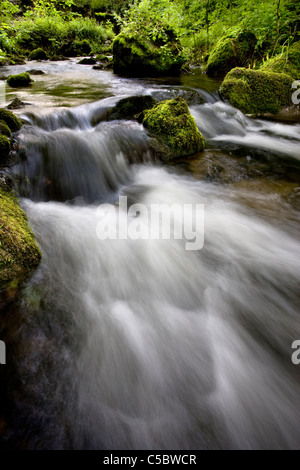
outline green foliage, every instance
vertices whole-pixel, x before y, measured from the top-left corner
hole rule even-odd
[[[13,75],[8,76],[7,80],[7,84],[11,87],[17,88],[18,87],[28,87],[31,83],[33,81],[30,77],[30,75],[28,72],[24,72],[24,73]]]
[[[235,68],[226,75],[221,87],[221,93],[225,98],[229,100],[231,104],[247,114],[255,114],[270,113],[275,114],[283,107],[291,105],[291,87],[293,80],[288,75],[271,72],[266,72],[241,68]]]
[[[282,48],[282,52],[266,61],[263,64],[260,68],[260,70],[265,71],[271,71],[279,73],[284,73],[289,75],[296,80],[300,77],[300,42],[297,42],[289,48],[287,47]]]
[[[172,157],[187,156],[202,151],[204,147],[204,140],[201,134],[198,130],[194,119],[191,115],[187,104],[184,99],[179,97],[171,100],[162,101],[152,108],[143,112],[143,125],[160,140],[171,149]]]
[[[21,121],[15,114],[8,110],[4,108],[0,109],[0,121],[3,121],[9,127],[12,132],[15,132],[21,129],[22,125]]]

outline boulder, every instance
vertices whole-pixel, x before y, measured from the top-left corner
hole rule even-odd
[[[120,100],[113,108],[109,110],[108,115],[108,120],[119,120],[123,119],[128,120],[132,120],[137,119],[139,114],[143,111],[147,109],[152,108],[159,102],[149,95],[141,95],[139,96],[133,96],[126,98]]]
[[[21,129],[22,125],[21,121],[15,114],[10,111],[6,109],[1,108],[0,111],[0,121],[4,121],[7,126],[9,127],[12,132],[15,132]]]
[[[10,140],[9,139],[6,135],[0,134],[0,165],[6,162],[10,152],[11,146]]]
[[[30,53],[28,57],[28,60],[48,60],[49,58],[46,52],[41,48],[37,48]]]
[[[209,56],[206,68],[207,75],[211,77],[223,77],[233,68],[246,66],[252,62],[256,41],[255,35],[249,32],[243,32],[237,37],[230,37],[226,36],[221,38],[211,52]]]
[[[292,105],[291,96],[291,86],[293,81],[291,77],[285,74],[240,68],[233,68],[226,76],[221,86],[220,92],[223,97],[229,101],[231,105],[239,109],[244,113],[258,115],[266,113],[277,114],[281,108]]]
[[[162,101],[150,109],[143,111],[139,117],[144,126],[149,132],[151,137],[158,139],[160,152],[163,160],[168,160],[179,157],[192,155],[203,150],[204,146],[204,140],[196,125],[196,123],[190,112],[186,101],[179,97],[174,99]],[[150,147],[154,148],[153,141]],[[165,148],[165,153],[162,149],[163,145]],[[155,145],[156,149],[159,146]]]
[[[2,184],[0,187],[0,288],[6,284],[22,277],[27,274],[39,264],[41,257],[41,253],[34,238],[34,236],[27,222],[26,216],[22,209],[19,207],[17,199],[10,189],[4,188]]]
[[[30,76],[28,72],[26,72],[16,75],[11,75],[7,77],[7,84],[11,87],[17,88],[18,87],[28,87],[33,81]]]

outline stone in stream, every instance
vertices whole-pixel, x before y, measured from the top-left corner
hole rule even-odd
[[[7,77],[7,84],[11,87],[17,88],[20,87],[26,87],[30,86],[33,81],[31,78],[29,73],[28,72],[24,72],[16,75],[11,75]]]
[[[108,120],[121,120],[123,119],[128,120],[132,120],[137,119],[139,114],[143,111],[147,109],[152,108],[159,102],[149,95],[139,95],[137,96],[133,96],[126,98],[120,100],[113,108],[108,111]]]
[[[16,97],[16,99],[15,97],[7,107],[7,109],[19,109],[24,107],[25,105],[25,103],[20,100],[20,99]]]
[[[46,52],[41,48],[37,48],[30,53],[28,57],[28,60],[48,60],[49,58]]]
[[[41,253],[30,228],[25,214],[19,205],[16,197],[11,190],[6,184],[0,183],[0,294],[0,303],[2,303],[2,297],[3,289],[10,288],[13,284],[16,288],[20,281],[34,269],[37,267],[41,259]]]
[[[189,110],[187,103],[183,98],[178,97],[174,99],[162,101],[150,109],[143,111],[140,115],[138,119],[150,133],[150,147],[154,155],[158,155],[160,160],[167,161],[179,157],[188,156],[200,152],[204,149],[204,139],[198,129],[195,121]]]
[[[84,58],[79,61],[78,60],[78,64],[89,65],[95,65],[97,61],[96,60],[95,58],[91,57],[87,58]]]
[[[12,132],[15,132],[21,129],[22,125],[22,123],[20,119],[13,113],[7,109],[1,108],[0,111],[0,121],[4,121],[8,127],[9,127]]]
[[[293,79],[288,75],[281,73],[267,72],[243,68],[235,68],[226,75],[220,90],[223,97],[229,100],[231,105],[239,109],[245,114],[258,115],[266,113],[275,114],[285,107],[291,106],[292,87]]]

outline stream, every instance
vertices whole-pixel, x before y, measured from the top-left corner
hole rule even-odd
[[[7,171],[42,251],[42,262],[24,286],[17,299],[1,313],[0,338],[7,344],[7,364],[0,367],[0,449],[80,450],[87,449],[107,450],[300,449],[300,366],[292,362],[292,343],[300,338],[299,304],[300,252],[300,125],[247,117],[220,99],[218,92],[220,82],[209,79],[199,71],[176,78],[142,79],[121,78],[111,72],[95,70],[72,59],[64,62],[34,62],[2,69],[5,74],[40,68],[45,74],[33,76],[35,81],[30,89],[6,89],[4,107],[16,96],[29,104],[15,112],[26,122],[16,137],[20,161]],[[206,140],[205,152],[164,164],[151,159],[148,136],[142,125],[132,121],[105,121],[106,114],[122,97],[149,94],[159,100],[181,96],[186,99],[199,128]],[[99,237],[99,223],[104,221],[100,208],[105,208],[105,223],[110,230],[118,215],[118,229],[123,234],[134,217],[118,203],[126,196],[129,205],[142,204],[150,211],[153,205],[204,205],[204,226],[196,227],[194,235],[205,238],[202,249],[186,250],[186,239],[116,237],[112,239]],[[184,232],[184,224],[196,222],[178,219],[179,228]],[[149,229],[150,220],[143,217],[143,228]]]

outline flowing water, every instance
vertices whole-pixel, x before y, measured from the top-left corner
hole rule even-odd
[[[16,302],[3,312],[1,334],[7,345],[7,365],[1,367],[1,448],[21,449],[300,449],[300,367],[292,363],[292,342],[300,338],[299,305],[300,252],[299,229],[299,163],[300,125],[250,119],[220,100],[217,93],[218,83],[206,80],[199,75],[176,80],[130,80],[118,78],[109,72],[92,71],[89,66],[75,66],[74,61],[64,65],[64,76],[57,75],[57,64],[39,64],[47,73],[38,79],[31,91],[17,92],[33,104],[18,112],[26,122],[17,137],[20,162],[8,171],[43,253],[41,265],[26,284]],[[131,121],[105,122],[106,113],[122,96],[151,93],[157,100],[179,95],[187,98],[192,113],[207,142],[205,152],[167,166],[151,160],[146,132],[141,125]],[[118,212],[118,228],[122,234],[133,218],[119,203],[120,196],[127,196],[129,204],[140,203],[150,211],[154,204],[204,204],[204,246],[198,250],[186,250],[186,239],[132,239],[99,239],[99,223],[103,220],[99,206],[105,203],[105,223],[112,228]],[[149,227],[150,219],[142,219],[144,229]],[[195,235],[203,235],[202,225]]]

